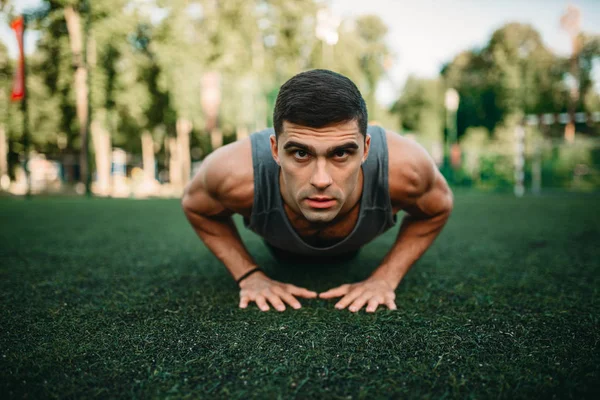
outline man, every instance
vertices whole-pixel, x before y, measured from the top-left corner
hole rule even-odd
[[[312,70],[294,76],[280,88],[274,111],[274,128],[255,133],[249,138],[224,146],[206,158],[197,174],[187,186],[182,201],[184,212],[199,237],[226,267],[240,286],[240,307],[245,309],[252,300],[263,311],[269,311],[269,303],[279,311],[285,310],[284,302],[296,309],[302,307],[295,297],[316,298],[316,292],[270,279],[256,264],[245,248],[231,218],[234,213],[241,214],[247,227],[263,237],[276,254],[287,253],[297,257],[347,257],[395,224],[400,209],[406,212],[395,243],[381,263],[365,281],[340,286],[319,294],[322,299],[342,297],[335,307],[356,312],[366,304],[366,312],[374,312],[380,304],[396,310],[394,291],[410,268],[433,242],[447,221],[453,206],[453,196],[445,180],[426,151],[416,142],[374,126],[367,127],[367,112],[364,100],[356,86],[345,76],[326,70]]]

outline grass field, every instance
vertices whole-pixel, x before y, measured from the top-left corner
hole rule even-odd
[[[374,315],[334,309],[335,300],[301,300],[303,309],[261,313],[253,303],[245,310],[238,309],[238,291],[227,271],[204,247],[184,218],[177,200],[47,199],[0,199],[0,395],[4,398],[168,398],[413,398],[595,398],[600,392],[600,195],[555,195],[517,199],[509,195],[459,194],[449,223],[425,256],[415,265],[396,291],[398,311],[379,309]],[[242,229],[242,235],[251,253],[273,278],[319,291],[367,277],[394,240],[396,228],[364,248],[355,260],[345,265],[277,265],[257,236]]]

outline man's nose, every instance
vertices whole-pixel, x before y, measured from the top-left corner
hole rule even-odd
[[[332,179],[327,170],[327,164],[326,160],[322,159],[320,160],[318,159],[313,173],[310,181],[311,185],[318,189],[322,190],[325,189],[332,184]]]

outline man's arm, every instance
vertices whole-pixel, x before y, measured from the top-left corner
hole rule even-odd
[[[395,209],[402,209],[406,212],[394,245],[390,250],[380,265],[370,277],[384,279],[395,289],[411,267],[424,253],[431,245],[439,234],[449,218],[453,207],[453,195],[446,181],[429,155],[418,143],[392,133],[388,135],[390,146],[390,163],[390,193],[392,204]],[[402,160],[398,157],[394,157],[394,151],[397,155],[410,153],[410,158]]]
[[[235,280],[257,266],[255,262],[243,244],[231,217],[233,213],[252,204],[253,188],[252,163],[248,140],[224,147],[209,155],[203,162],[199,171],[186,186],[182,200],[182,207],[186,216],[196,233],[205,244],[226,267]],[[253,275],[263,273],[258,272]]]
[[[368,279],[358,283],[341,285],[318,295],[322,298],[344,297],[334,306],[339,309],[349,306],[350,311],[357,312],[367,303],[366,312],[375,312],[379,304],[384,304],[391,310],[396,309],[395,298],[395,290],[410,268],[429,247],[440,232],[448,219],[453,207],[453,196],[444,178],[427,152],[417,143],[394,133],[388,132],[387,137],[389,156],[389,189],[394,214],[401,209],[407,212],[394,245],[379,266]]]
[[[182,202],[184,212],[193,228],[204,243],[226,267],[236,280],[257,266],[245,247],[232,220],[231,215],[237,213],[249,216],[252,208],[254,189],[252,158],[250,140],[246,139],[223,147],[206,158],[197,174],[186,187]],[[246,308],[253,300],[262,311],[269,311],[268,301],[279,311],[285,311],[284,302],[296,309],[301,308],[301,304],[294,296],[309,298],[317,297],[317,293],[291,284],[282,283],[271,279],[259,271],[244,279],[240,284],[240,308]]]

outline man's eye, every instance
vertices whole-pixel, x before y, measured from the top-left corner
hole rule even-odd
[[[349,153],[345,150],[338,150],[334,152],[334,156],[338,158],[343,158],[349,155]]]
[[[295,153],[296,158],[303,159],[307,158],[308,154],[306,151],[302,150],[296,150]]]

